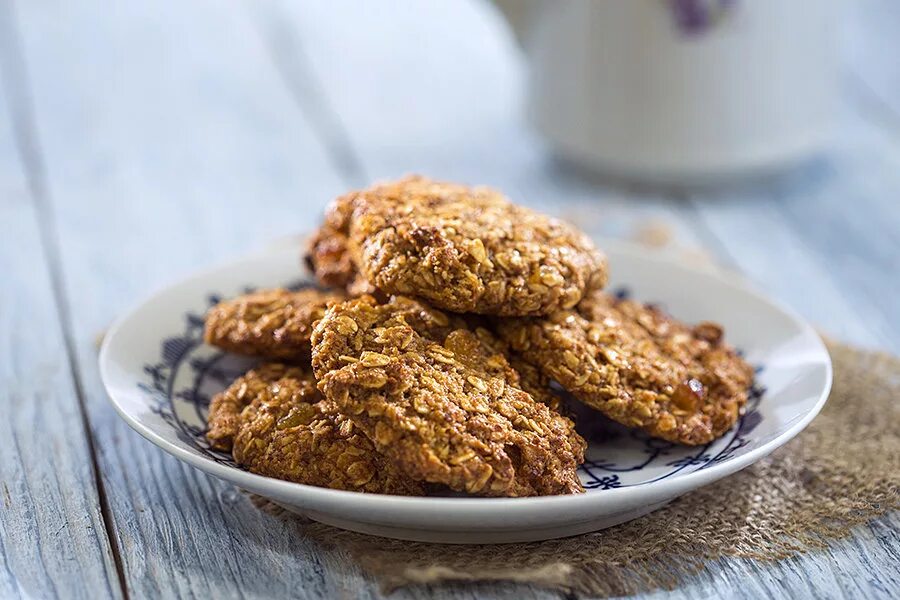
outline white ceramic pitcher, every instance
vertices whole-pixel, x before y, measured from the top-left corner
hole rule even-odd
[[[561,155],[597,170],[634,179],[659,181],[694,182],[780,168],[802,159],[822,148],[829,135],[836,73],[835,30],[838,0],[499,0],[528,55],[530,70],[530,117]]]

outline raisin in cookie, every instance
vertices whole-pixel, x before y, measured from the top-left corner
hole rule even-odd
[[[446,485],[454,490],[489,496],[527,496],[583,492],[576,473],[581,447],[573,447],[571,423],[514,385],[518,379],[503,357],[481,342],[460,318],[448,316],[411,299],[399,297],[381,305],[369,296],[331,306],[313,331],[313,367],[324,395],[375,443],[375,447],[412,478]]]
[[[589,293],[575,309],[559,311],[545,318],[498,320],[497,327],[500,335],[509,342],[512,348],[583,402],[623,425],[642,428],[653,436],[680,443],[695,445],[707,443],[723,434],[735,423],[746,400],[753,373],[752,368],[725,343],[721,327],[708,322],[690,328],[653,307],[615,297],[596,291]]]
[[[575,305],[587,290],[602,287],[606,279],[606,258],[583,233],[563,222],[516,205],[495,190],[433,181],[422,177],[410,177],[382,184],[338,198],[328,211],[324,225],[313,238],[306,257],[320,280],[327,285],[349,285],[359,274],[375,288],[389,294],[400,294],[422,298],[437,307],[457,312],[512,316],[542,315]]]
[[[389,494],[424,495],[424,487],[395,469],[383,456],[376,452],[372,443],[346,419],[342,418],[320,394],[311,371],[270,362],[247,373],[212,401],[209,416],[209,438],[214,448],[231,451],[236,462],[254,473],[300,483],[337,489]]]

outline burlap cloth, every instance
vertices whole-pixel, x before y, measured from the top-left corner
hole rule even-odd
[[[773,561],[825,545],[831,540],[847,535],[850,529],[900,505],[900,358],[830,343],[835,372],[833,392],[821,414],[798,437],[767,458],[730,477],[686,495],[646,517],[599,532],[546,542],[465,547],[389,540],[339,530],[304,520],[299,527],[310,537],[342,549],[388,590],[407,584],[462,580],[470,581],[511,580],[594,596],[623,595],[677,586],[680,580],[713,560],[729,556]],[[255,496],[256,505],[285,519],[301,520]]]

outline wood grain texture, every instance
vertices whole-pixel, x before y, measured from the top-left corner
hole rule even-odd
[[[119,598],[121,592],[102,516],[91,455],[62,332],[40,220],[40,212],[34,188],[30,186],[22,158],[21,135],[27,127],[27,116],[16,89],[22,76],[11,26],[10,6],[0,3],[0,224],[0,274],[0,437],[0,598]]]
[[[858,109],[848,97],[841,113],[836,144],[826,159],[807,166],[788,177],[737,191],[693,195],[690,199],[701,220],[719,236],[723,249],[737,265],[764,285],[770,293],[785,300],[824,331],[839,338],[870,346],[900,351],[900,307],[894,299],[900,291],[900,278],[894,277],[900,249],[900,226],[897,207],[879,206],[881,199],[895,194],[900,187],[900,144],[854,112]],[[763,242],[767,250],[758,250]]]
[[[849,87],[848,92],[866,105],[865,116],[877,121],[894,135],[900,135],[900,69],[895,60],[898,42],[896,33],[900,27],[900,5],[890,0],[859,0],[846,4],[844,40],[845,79]]]
[[[840,338],[899,349],[896,265],[899,128],[892,128],[897,74],[885,58],[900,43],[885,25],[874,24],[877,37],[849,78],[867,85],[846,90],[839,146],[831,157],[792,176],[737,190],[677,195],[594,179],[555,161],[523,121],[523,66],[499,16],[483,2],[366,4],[270,1],[235,4],[201,0],[173,5],[140,2],[112,9],[100,0],[19,2],[19,18],[37,133],[30,143],[45,167],[28,172],[46,191],[47,208],[38,221],[0,121],[0,187],[0,216],[14,225],[16,238],[0,238],[0,266],[28,284],[12,298],[0,287],[0,345],[20,358],[0,367],[0,394],[12,389],[53,407],[54,424],[35,402],[16,408],[0,427],[77,434],[58,441],[63,457],[43,462],[47,449],[33,437],[21,442],[24,451],[0,455],[4,483],[37,474],[37,481],[60,481],[59,490],[42,488],[0,523],[0,594],[63,595],[71,588],[119,591],[101,520],[61,330],[73,341],[75,370],[81,384],[125,583],[131,597],[240,597],[375,598],[383,596],[346,556],[308,543],[296,528],[258,511],[233,487],[185,466],[139,438],[112,412],[98,379],[94,339],[110,321],[150,291],[199,268],[308,228],[318,221],[323,203],[345,188],[412,171],[499,186],[519,201],[576,221],[595,236],[630,237],[649,223],[662,223],[676,238],[668,250],[694,256],[703,248]],[[897,597],[900,593],[897,571],[900,523],[892,514],[823,551],[769,565],[729,559],[710,566],[666,597]],[[407,588],[396,598],[560,598],[560,594],[509,583]],[[58,265],[63,306],[54,306],[48,266]],[[42,248],[39,225],[57,231],[50,248]],[[32,363],[48,370],[46,378],[20,375]],[[30,329],[7,315],[20,315],[27,306]],[[890,0],[865,0],[867,6],[886,8]],[[47,334],[32,341],[35,321]],[[60,525],[71,537],[49,535]]]
[[[21,23],[49,189],[59,234],[60,259],[65,269],[64,292],[72,319],[66,325],[76,343],[78,372],[81,376],[128,589],[131,597],[348,597],[353,565],[317,551],[296,532],[256,510],[232,487],[209,478],[167,456],[129,430],[110,408],[98,377],[94,339],[116,315],[155,288],[183,274],[302,228],[304,205],[319,205],[342,188],[266,59],[253,30],[245,27],[241,12],[208,4],[118,12],[101,3],[76,5],[60,2],[22,5]]]

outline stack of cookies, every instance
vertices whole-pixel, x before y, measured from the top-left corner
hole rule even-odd
[[[606,257],[575,227],[514,204],[495,190],[409,177],[342,196],[333,203],[309,245],[305,260],[322,287],[297,291],[278,289],[252,293],[216,305],[206,317],[206,341],[225,350],[266,360],[211,400],[208,439],[215,449],[231,452],[236,462],[255,473],[306,484],[365,492],[418,495],[451,491],[483,496],[534,496],[584,492],[576,472],[587,446],[556,392],[561,389],[605,417],[663,439],[684,444],[706,444],[733,426],[746,400],[753,370],[724,342],[722,328],[712,323],[684,325],[653,307],[614,297],[602,291],[607,279]]]

